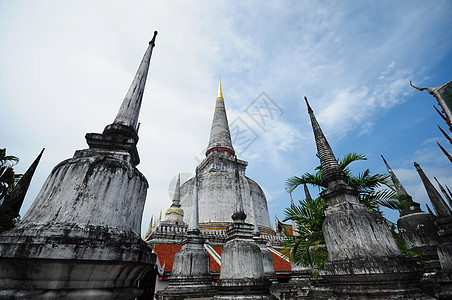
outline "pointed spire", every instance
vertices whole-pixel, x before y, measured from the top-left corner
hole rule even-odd
[[[219,86],[218,91],[217,100],[224,100],[223,98],[221,84],[221,75],[219,78]]]
[[[448,120],[446,116],[444,116],[444,114],[438,110],[438,109],[434,104],[433,106],[434,108],[443,120],[446,121],[447,124]]]
[[[19,181],[14,187],[11,192],[4,201],[1,206],[7,207],[7,214],[10,216],[15,217],[19,216],[19,212],[20,210],[27,192],[33,176],[41,158],[45,148],[43,148],[37,157],[27,170],[23,175]]]
[[[157,34],[156,30],[152,39],[149,43],[149,45],[144,55],[134,79],[125,97],[113,124],[118,124],[129,127],[136,131],[141,104],[151,58],[152,52],[155,45],[155,39]]]
[[[153,216],[152,214],[151,218],[147,232],[143,240],[146,242],[147,242],[150,237],[151,233],[152,233],[153,225]]]
[[[102,134],[92,133],[88,133],[85,137],[88,144],[91,149],[105,149],[109,151],[129,152],[130,157],[124,155],[124,159],[129,161],[135,166],[139,164],[140,160],[136,146],[138,141],[137,125],[142,99],[150,62],[152,51],[155,44],[155,39],[158,32],[154,32],[154,36],[149,45],[146,51],[133,81],[124,99],[117,115],[113,123],[106,126]]]
[[[237,156],[235,156],[235,174],[236,180],[235,197],[234,214],[232,215],[232,219],[236,222],[244,222],[246,218],[246,215],[244,211],[242,198],[240,180],[239,171],[238,167]]]
[[[452,194],[447,185],[445,185],[446,188],[450,196],[451,194],[452,196]]]
[[[193,191],[193,201],[191,211],[191,217],[189,222],[188,231],[188,232],[195,233],[199,233],[199,218],[198,197],[198,168],[196,168],[195,175],[195,179]]]
[[[439,125],[437,125],[440,130],[446,138],[447,140],[448,138],[448,140],[452,145],[452,138],[450,137],[449,136]]]
[[[180,204],[180,174],[179,172],[177,181],[173,198],[172,205],[173,206],[178,207],[182,206]]]
[[[426,190],[437,216],[440,217],[451,216],[452,212],[449,206],[447,205],[438,192],[432,184],[418,164],[414,161],[414,165],[420,176]]]
[[[449,160],[451,163],[452,161],[452,156],[448,153],[446,149],[441,146],[441,143],[440,145],[438,141],[437,140],[437,145],[439,146],[442,151],[446,156]]]
[[[224,101],[221,88],[221,79],[220,77],[218,95],[216,102],[215,110],[211,129],[209,142],[206,153],[206,157],[210,152],[217,150],[218,151],[225,151],[231,156],[235,155],[230,133]]]
[[[381,156],[382,158],[390,175],[393,182],[395,188],[398,194],[403,195],[409,196],[409,195],[402,185],[389,165],[383,156],[382,154]]]
[[[305,182],[303,185],[304,185],[305,198],[309,200],[312,200],[312,198],[309,191],[307,186]]]
[[[323,180],[325,184],[329,186],[331,182],[342,181],[344,184],[346,181],[346,176],[341,169],[327,140],[322,131],[319,125],[306,97],[304,97],[308,110],[314,134],[317,147],[318,155],[320,159],[323,176]]]
[[[449,204],[449,206],[451,206],[452,208],[452,200],[451,198],[444,188],[435,176],[434,178],[438,185],[441,191],[446,198]]]
[[[430,208],[428,204],[426,204],[427,209],[430,214],[434,216],[435,216],[435,215]]]

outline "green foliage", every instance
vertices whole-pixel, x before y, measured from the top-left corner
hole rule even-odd
[[[327,202],[321,197],[314,199],[307,199],[300,201],[298,205],[293,206],[286,209],[284,222],[290,220],[302,225],[294,229],[294,235],[288,238],[284,246],[286,251],[290,253],[290,257],[291,261],[298,263],[303,266],[309,266],[313,271],[313,276],[317,279],[319,270],[322,269],[328,258],[328,255],[322,231],[322,225],[325,218],[324,212],[327,207]]]
[[[291,261],[302,266],[313,268],[313,276],[318,276],[318,272],[322,269],[328,258],[326,247],[322,231],[322,225],[325,218],[324,212],[327,207],[326,199],[318,198],[313,200],[307,199],[300,201],[299,205],[285,209],[285,221],[292,221],[296,223],[298,236],[296,234],[285,242],[285,248],[291,251],[290,257]],[[398,195],[395,191],[390,180],[390,176],[386,174],[376,174],[372,175],[370,170],[368,169],[354,176],[348,166],[353,162],[367,160],[364,154],[351,153],[338,160],[339,165],[345,174],[349,185],[355,188],[359,191],[358,200],[371,211],[383,216],[381,206],[399,210],[409,207],[410,202],[407,196]],[[323,180],[321,166],[317,166],[315,174],[305,173],[301,177],[295,176],[288,179],[285,184],[286,191],[291,192],[295,190],[299,185],[308,184],[320,188],[325,188],[327,187]],[[408,250],[405,244],[396,230],[396,225],[387,220],[399,248],[405,255],[414,259],[419,259],[419,255],[412,251]]]

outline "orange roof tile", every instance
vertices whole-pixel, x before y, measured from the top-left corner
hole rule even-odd
[[[174,256],[177,252],[181,250],[181,245],[161,244],[155,244],[153,248],[158,257],[161,266],[165,265],[165,273],[171,272],[173,267]],[[274,268],[276,272],[288,272],[291,270],[290,263],[285,260],[274,253],[270,252],[273,258]],[[219,265],[211,255],[210,260],[210,268],[211,272],[217,273],[222,269]],[[211,247],[221,256],[222,251],[224,247]]]

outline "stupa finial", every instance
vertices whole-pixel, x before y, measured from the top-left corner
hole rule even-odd
[[[217,100],[224,100],[223,98],[221,84],[221,74],[219,77],[219,84],[218,91]]]
[[[323,179],[324,183],[328,186],[333,182],[340,181],[344,183],[346,182],[346,176],[341,169],[327,140],[323,133],[310,105],[309,104],[307,97],[304,97],[306,103],[312,126],[315,138],[318,154],[321,164],[323,175]]]

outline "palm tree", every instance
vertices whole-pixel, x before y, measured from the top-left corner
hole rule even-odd
[[[291,220],[298,225],[294,230],[294,234],[288,237],[284,243],[285,249],[290,255],[290,260],[302,266],[309,267],[313,270],[312,277],[318,278],[318,270],[322,269],[328,258],[328,254],[326,250],[324,237],[322,231],[322,225],[325,218],[324,212],[328,205],[325,199],[319,197],[314,199],[307,198],[299,202],[299,205],[294,205],[286,209],[284,221]]]
[[[325,218],[324,212],[328,205],[325,199],[319,197],[311,200],[308,196],[307,199],[301,200],[298,205],[291,206],[285,210],[285,219],[282,221],[292,221],[296,223],[298,227],[294,236],[288,239],[285,244],[285,248],[290,251],[291,260],[300,265],[312,268],[314,277],[318,276],[318,271],[322,269],[328,258],[324,239],[322,231],[322,225]],[[364,154],[354,153],[349,153],[342,159],[338,161],[340,167],[345,174],[349,185],[355,188],[359,191],[358,200],[373,212],[384,216],[380,206],[383,206],[394,209],[402,209],[407,205],[403,199],[395,191],[390,180],[390,176],[386,174],[377,174],[371,175],[369,168],[355,177],[349,168],[350,163],[367,159]],[[318,166],[315,174],[305,173],[301,177],[295,176],[288,179],[285,184],[286,191],[291,192],[301,185],[307,184],[320,188],[328,188],[323,180],[322,169]],[[394,235],[398,236],[395,225],[386,219]],[[403,243],[399,246],[404,253],[404,249]],[[414,256],[411,252],[409,256]]]

